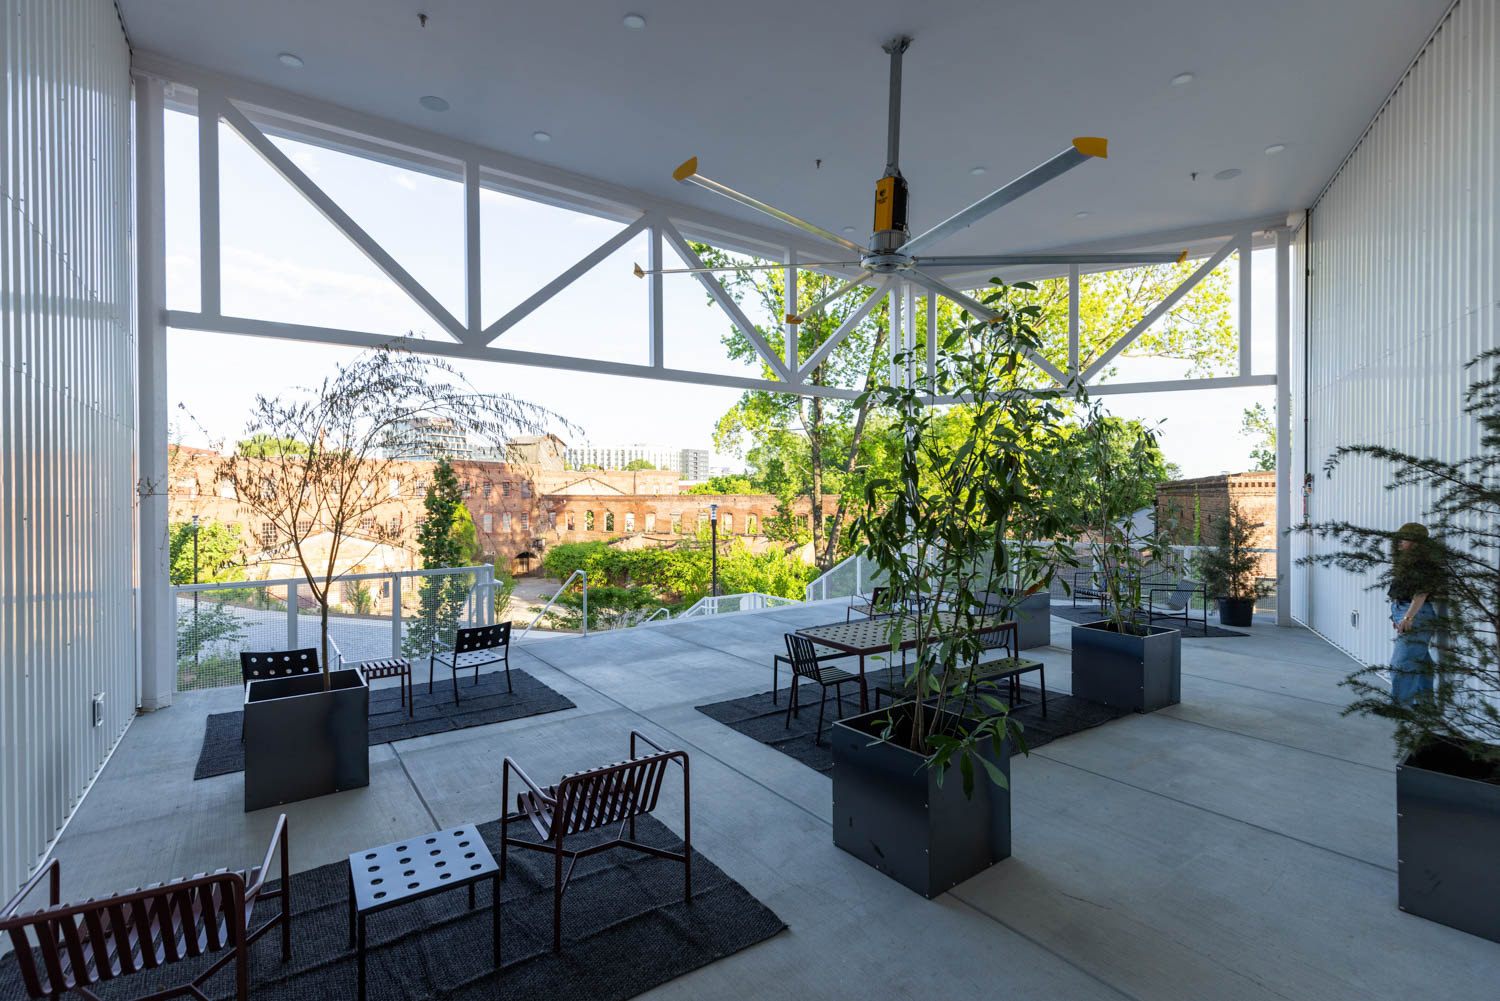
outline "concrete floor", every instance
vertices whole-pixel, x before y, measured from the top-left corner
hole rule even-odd
[[[832,847],[829,779],[693,710],[694,705],[766,690],[770,657],[788,628],[843,618],[843,604],[830,603],[520,644],[511,661],[575,701],[576,710],[374,747],[369,788],[287,806],[294,869],[312,868],[374,844],[498,815],[500,761],[512,755],[540,780],[622,757],[631,727],[692,754],[695,845],[780,915],[790,931],[650,992],[649,998],[859,999],[996,997],[1033,999],[1494,998],[1500,946],[1400,912],[1396,906],[1394,772],[1389,734],[1380,722],[1339,716],[1346,697],[1336,684],[1354,665],[1314,635],[1258,622],[1250,638],[1184,640],[1183,701],[1171,710],[1122,720],[1054,742],[1013,764],[1013,857],[932,902],[924,900]],[[191,781],[206,714],[238,705],[236,688],[184,694],[171,709],[138,718],[57,845],[68,898],[258,858],[277,812],[241,813],[242,776]],[[1052,687],[1067,688],[1071,622],[1053,619],[1054,646],[1040,650]],[[657,816],[680,830],[680,796],[671,795]]]

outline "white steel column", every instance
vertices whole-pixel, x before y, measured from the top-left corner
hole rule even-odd
[[[799,316],[799,286],[797,262],[797,254],[794,248],[786,252],[784,259],[787,266],[785,270],[784,322],[784,346],[787,369],[793,377],[793,381],[800,382],[799,361],[799,323],[790,322],[789,316]]]
[[[1080,292],[1081,274],[1079,265],[1075,264],[1069,267],[1068,286],[1068,368],[1067,372],[1070,382],[1077,382],[1080,374]]]
[[[1292,518],[1291,380],[1290,319],[1290,247],[1293,230],[1283,225],[1275,229],[1276,309],[1276,365],[1277,387],[1275,404],[1276,462],[1276,564],[1277,580],[1276,621],[1278,626],[1293,626],[1291,591],[1291,542],[1287,534]]]
[[[170,706],[175,689],[176,661],[174,600],[170,593],[168,522],[168,407],[166,329],[162,320],[165,301],[165,254],[163,139],[163,83],[157,79],[141,78],[136,85],[136,209],[138,401],[138,525],[139,559],[140,708],[149,711]]]
[[[1239,236],[1238,261],[1238,305],[1239,309],[1238,374],[1244,376],[1252,375],[1252,308],[1253,286],[1252,264],[1253,232],[1247,231]]]
[[[221,276],[219,134],[218,123],[219,96],[211,90],[201,90],[198,95],[199,196],[200,263],[201,311],[207,315],[219,315],[221,311]]]
[[[654,368],[663,368],[665,364],[664,355],[664,292],[663,277],[659,270],[664,266],[663,236],[660,226],[654,223],[649,227],[648,268],[651,272],[648,284],[648,317],[649,339],[648,364]]]
[[[464,227],[465,285],[465,317],[468,340],[479,341],[482,333],[482,229],[480,203],[480,186],[479,165],[473,161],[467,161],[464,166],[465,219]]]

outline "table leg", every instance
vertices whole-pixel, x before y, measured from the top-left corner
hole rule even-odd
[[[859,660],[860,709],[862,713],[869,711],[867,686],[865,667],[865,655],[861,652]]]
[[[357,923],[357,1001],[366,1001],[366,923],[364,915],[358,915]]]
[[[468,885],[468,905],[470,910],[474,910],[476,906],[475,889],[475,884],[471,882]]]
[[[492,932],[494,965],[497,970],[501,967],[500,901],[500,882],[498,872],[492,879]]]
[[[356,897],[351,867],[349,883],[348,908],[349,924],[349,946],[352,950],[356,945]]]

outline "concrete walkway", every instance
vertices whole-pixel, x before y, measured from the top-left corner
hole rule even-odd
[[[500,761],[510,754],[539,779],[622,757],[631,727],[692,754],[695,845],[787,921],[789,932],[650,992],[650,998],[832,998],[1205,999],[1478,998],[1495,997],[1500,946],[1402,913],[1396,908],[1394,770],[1389,734],[1379,722],[1339,716],[1346,694],[1336,684],[1354,665],[1314,635],[1258,622],[1250,638],[1185,640],[1182,705],[1148,716],[1131,717],[1049,744],[1013,765],[1013,857],[932,902],[924,900],[832,847],[829,779],[695,711],[692,706],[768,689],[770,657],[788,628],[843,618],[843,604],[829,603],[521,644],[511,661],[573,700],[577,710],[373,747],[371,787],[288,806],[294,869],[312,868],[363,848],[428,830],[498,817]],[[240,775],[191,781],[206,714],[238,706],[237,688],[184,694],[173,708],[137,719],[57,846],[67,897],[248,861],[262,850],[277,811],[242,814]],[[1052,687],[1067,689],[1070,623],[1054,618],[1054,646],[1041,651]],[[668,795],[657,816],[680,830],[679,796]]]

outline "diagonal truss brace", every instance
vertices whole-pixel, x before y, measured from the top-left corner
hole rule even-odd
[[[297,190],[383,272],[408,295],[451,336],[461,342],[468,341],[468,330],[378,243],[301,170],[288,156],[267,137],[226,97],[218,101],[218,112],[270,166]]]
[[[482,345],[490,343],[627,243],[648,226],[648,216],[643,215],[603,243],[483,330],[479,340]]]
[[[939,280],[912,267],[907,273],[911,280],[936,294],[949,299],[979,318],[985,320],[994,320],[1000,315],[977,300],[954,289]],[[1040,354],[1026,349],[1024,357],[1061,386],[1069,385],[1069,379],[1065,374]]]
[[[799,380],[805,380],[832,352],[878,305],[895,280],[894,277],[887,277],[873,288],[870,295],[843,322],[809,357],[807,361],[800,366],[798,373]]]
[[[782,382],[794,384],[801,381],[768,343],[718,279],[710,272],[700,272],[694,275],[715,301],[728,315],[734,324],[751,344],[761,358]],[[652,225],[657,227],[686,265],[691,268],[704,268],[703,262],[673,225],[667,219],[653,218]]]
[[[1152,325],[1175,306],[1189,291],[1205,278],[1222,262],[1241,245],[1242,236],[1235,236],[1227,241],[1196,270],[1096,359],[1082,373],[1082,382],[1087,383],[1101,372],[1112,361]],[[1244,250],[1244,256],[1248,257],[1248,250]]]

